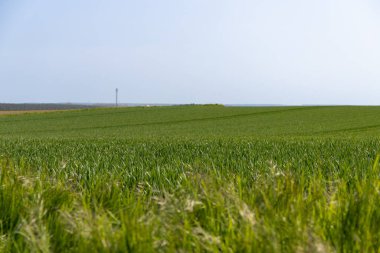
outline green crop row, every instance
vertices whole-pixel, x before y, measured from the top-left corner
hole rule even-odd
[[[337,137],[370,137],[377,136],[380,132],[380,107],[233,107],[211,106],[181,106],[176,107],[164,107],[104,109],[97,109],[20,115],[0,116],[0,137],[7,138],[87,138],[91,139],[98,138],[136,139],[141,138],[149,139],[158,137],[177,138],[216,138],[237,137],[241,138],[282,136],[283,137]]]

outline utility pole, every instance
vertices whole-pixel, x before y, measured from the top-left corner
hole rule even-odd
[[[115,92],[116,90],[116,107],[118,107],[118,88],[116,88]]]

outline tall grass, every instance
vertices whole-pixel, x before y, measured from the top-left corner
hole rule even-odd
[[[264,139],[205,139],[190,140],[153,138],[149,140],[68,140],[62,139],[42,140],[10,139],[0,141],[0,249],[5,252],[376,252],[380,247],[380,194],[379,141],[371,139],[282,138]]]

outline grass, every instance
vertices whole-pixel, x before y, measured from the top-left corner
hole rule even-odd
[[[0,118],[0,251],[9,252],[376,252],[380,249],[380,208],[379,132],[380,128],[380,107],[284,107],[248,108],[213,106],[100,109],[4,116]]]

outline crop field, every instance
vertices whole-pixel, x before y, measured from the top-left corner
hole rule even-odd
[[[38,113],[53,112],[53,110],[27,110],[25,111],[0,111],[0,115],[6,115],[23,114],[34,113]]]
[[[0,252],[379,252],[380,248],[380,126],[380,107],[319,106],[313,107],[227,107],[216,105],[201,106],[139,107],[86,109],[36,114],[0,115]]]

